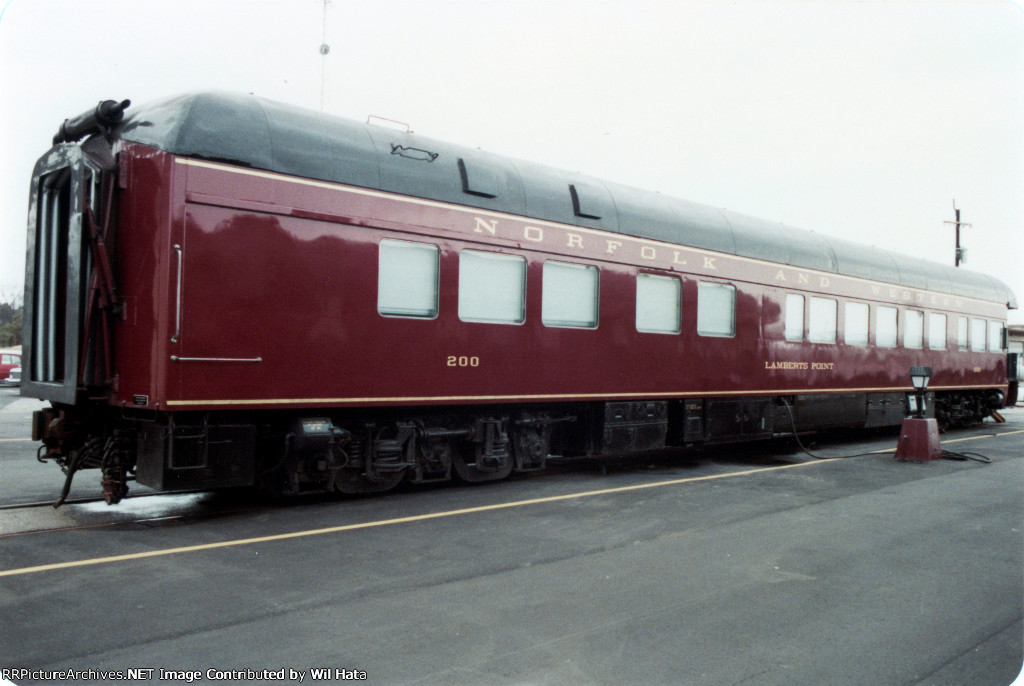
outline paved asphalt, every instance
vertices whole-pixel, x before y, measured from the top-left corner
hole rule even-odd
[[[1007,685],[1020,674],[1024,647],[1024,408],[1007,412],[1008,423],[942,435],[944,449],[984,452],[993,463],[946,461],[927,464],[896,463],[887,453],[819,462],[779,444],[663,455],[614,465],[605,473],[586,462],[492,485],[410,488],[372,499],[308,498],[277,506],[246,492],[135,497],[114,508],[99,503],[0,510],[0,668],[94,670],[93,683],[101,670],[156,669],[149,683],[179,683],[158,670],[200,670],[200,682],[239,683],[247,670],[285,670],[284,680],[268,673],[262,683],[313,682],[313,669],[330,668],[332,682],[363,672],[371,684],[798,684]],[[56,465],[40,465],[26,436],[34,400],[0,405],[0,506],[54,499],[63,479]],[[894,434],[819,439],[816,449],[827,456],[892,448]],[[97,475],[81,473],[72,496],[98,495]],[[13,678],[17,685],[47,680]]]

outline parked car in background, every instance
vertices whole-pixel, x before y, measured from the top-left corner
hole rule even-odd
[[[18,383],[20,386],[20,379],[21,357],[20,353],[7,351],[0,352],[0,384],[6,384],[9,376],[14,368],[18,368]]]
[[[12,368],[7,379],[0,381],[0,385],[9,386],[20,386],[22,369],[20,366]]]

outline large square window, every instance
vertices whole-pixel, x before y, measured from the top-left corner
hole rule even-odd
[[[591,266],[549,261],[543,264],[542,303],[542,323],[547,326],[593,328],[598,324],[599,273],[597,267]]]
[[[464,250],[460,253],[459,272],[459,296],[458,315],[461,320],[471,322],[518,324],[525,320],[526,260],[522,257],[497,253]]]
[[[678,278],[657,276],[648,274],[638,274],[636,285],[636,330],[642,332],[674,334],[681,332],[681,282]]]
[[[434,317],[438,314],[439,250],[437,246],[411,242],[383,239],[380,244],[378,282],[378,313],[389,316]]]
[[[731,337],[735,335],[735,287],[727,284],[707,282],[700,282],[698,286],[697,331],[700,336],[708,336]]]

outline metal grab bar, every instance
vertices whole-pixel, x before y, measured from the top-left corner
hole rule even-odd
[[[262,362],[262,357],[250,358],[224,358],[202,357],[180,357],[175,355],[171,355],[169,360],[179,362],[231,362],[254,363]]]
[[[177,256],[177,275],[175,331],[174,335],[170,340],[171,343],[177,343],[180,336],[181,327],[182,289],[183,258],[181,245],[175,244],[173,247]]]

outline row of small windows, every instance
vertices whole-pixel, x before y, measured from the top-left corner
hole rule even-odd
[[[520,256],[466,249],[459,252],[458,315],[462,321],[521,325],[526,319],[526,259]],[[432,318],[438,315],[440,252],[436,245],[386,239],[380,242],[378,290],[378,310],[381,315]],[[542,268],[541,323],[554,327],[596,328],[598,324],[600,271],[595,266],[546,260]],[[636,280],[636,330],[643,333],[676,334],[681,333],[682,285],[680,278],[640,273]],[[785,300],[784,333],[786,341],[836,344],[838,337],[839,305],[836,299],[790,293]],[[698,282],[697,331],[700,336],[734,337],[736,333],[736,293],[733,285],[711,282]],[[903,348],[945,350],[947,346],[947,315],[908,309],[904,310]],[[1002,323],[975,318],[957,317],[957,350],[999,352],[1002,348]],[[869,345],[871,307],[866,303],[852,302],[844,303],[844,343],[851,345]],[[897,346],[900,309],[876,304],[874,311],[875,346],[890,348]]]
[[[473,250],[464,250],[459,253],[458,315],[462,321],[510,324],[520,324],[526,320],[526,259],[518,256]],[[438,315],[440,251],[435,245],[385,239],[380,244],[378,283],[378,310],[381,315],[432,318]],[[596,328],[598,324],[599,270],[595,266],[549,261],[543,263],[541,317],[543,325],[556,327]],[[676,334],[681,332],[682,291],[680,279],[646,274],[637,276],[636,327],[640,332]],[[735,288],[727,284],[700,282],[698,286],[697,328],[700,335],[730,337],[735,335]]]
[[[903,348],[947,350],[947,318],[946,314],[903,309],[904,323]],[[957,317],[957,351],[998,352],[1003,348],[1003,327],[1001,323],[977,318]],[[811,296],[806,312],[807,316],[806,340],[818,343],[837,343],[838,303],[835,299]],[[867,345],[869,341],[870,308],[867,303],[849,302],[844,305],[844,343],[851,345]],[[899,308],[879,305],[875,307],[875,345],[879,347],[896,347],[898,339]],[[788,294],[786,298],[785,323],[785,337],[787,341],[805,341],[805,295]]]

